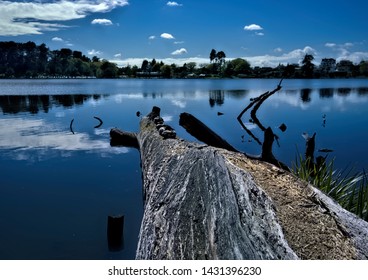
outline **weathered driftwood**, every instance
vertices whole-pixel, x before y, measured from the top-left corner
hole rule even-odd
[[[158,107],[140,121],[140,131],[136,136],[141,157],[145,206],[136,256],[137,259],[287,259],[310,258],[353,258],[364,259],[368,258],[368,223],[347,212],[326,196],[311,186],[295,178],[287,172],[262,162],[253,162],[240,153],[206,145],[188,142],[177,137],[164,139],[159,133],[153,120],[159,116]],[[338,248],[333,256],[330,247],[325,248],[321,240],[327,235]],[[288,196],[296,193],[305,194],[303,198],[307,201],[285,201]],[[318,220],[310,221],[303,217],[324,217],[322,224],[331,223],[322,230]],[[297,218],[293,220],[288,217],[298,213]],[[300,236],[294,235],[300,225]],[[112,139],[119,134],[114,131],[111,135]],[[306,253],[307,248],[312,248],[311,252]],[[287,182],[283,188],[281,182]],[[316,237],[322,238],[315,242]]]
[[[180,114],[179,124],[185,128],[187,132],[199,140],[210,146],[224,149],[235,152],[240,152],[236,149],[225,140],[203,123],[192,115],[188,113]],[[245,153],[246,156],[253,159],[256,159],[267,162],[287,170],[290,170],[285,164],[277,160],[273,153],[272,148],[275,136],[271,128],[269,126],[264,132],[264,140],[262,144],[262,150],[261,154],[257,156],[251,155]]]
[[[211,146],[226,149],[230,151],[238,152],[234,147],[199,120],[192,115],[188,113],[180,113],[179,125],[183,126],[186,130],[189,133],[195,137],[199,140]]]

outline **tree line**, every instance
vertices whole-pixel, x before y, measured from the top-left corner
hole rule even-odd
[[[21,43],[11,41],[7,42],[0,42],[0,78],[31,78],[54,77],[84,77],[113,78],[118,77],[118,67],[114,64],[106,60],[102,60],[95,56],[91,59],[79,51],[74,51],[68,48],[63,48],[59,50],[50,50],[45,44],[37,45],[33,42]]]
[[[323,59],[318,67],[313,63],[314,57],[310,54],[305,55],[300,65],[296,64],[279,65],[275,67],[252,67],[246,59],[240,58],[226,60],[226,55],[224,51],[211,50],[209,56],[209,63],[198,65],[194,62],[188,62],[181,66],[174,64],[166,64],[161,61],[151,60],[143,60],[141,66],[131,66],[119,67],[114,63],[96,56],[89,58],[81,52],[65,48],[58,50],[50,50],[45,44],[37,45],[33,42],[19,43],[9,41],[0,43],[0,78],[71,78],[80,77],[113,78],[125,77],[130,78],[145,78],[149,77],[168,78],[195,78],[214,77],[227,78],[231,77],[246,78],[278,78],[285,77],[289,78],[354,77],[368,77],[368,61],[362,61],[357,65],[348,60],[343,60],[337,63],[333,58]]]

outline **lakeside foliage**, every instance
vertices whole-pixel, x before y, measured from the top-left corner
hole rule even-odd
[[[74,78],[79,77],[112,78],[126,77],[133,78],[141,77],[174,78],[234,77],[241,78],[278,78],[282,77],[295,78],[317,78],[326,77],[330,78],[353,77],[368,77],[368,61],[362,61],[358,64],[354,64],[350,61],[344,60],[337,63],[333,58],[325,59],[329,68],[323,67],[316,67],[313,63],[314,57],[307,53],[303,59],[301,65],[297,64],[279,65],[275,68],[269,67],[252,67],[248,61],[242,58],[227,60],[225,52],[212,49],[209,55],[209,64],[198,65],[194,62],[188,62],[181,66],[174,64],[169,65],[155,60],[143,60],[141,67],[133,66],[119,67],[114,63],[96,56],[90,58],[79,51],[74,51],[68,48],[63,48],[59,50],[50,50],[45,44],[37,45],[33,42],[19,43],[12,41],[0,42],[0,78]]]
[[[368,221],[368,176],[365,171],[353,173],[353,168],[342,170],[336,170],[334,166],[334,161],[333,159],[324,164],[318,165],[314,165],[311,170],[310,165],[300,154],[298,159],[296,159],[293,165],[292,172],[298,177],[310,183],[331,197],[345,209],[355,214],[366,221]]]

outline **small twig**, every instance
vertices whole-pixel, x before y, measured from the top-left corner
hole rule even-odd
[[[74,118],[73,118],[70,123],[70,130],[72,133],[73,134],[74,134],[73,127],[72,127],[74,120]]]
[[[98,120],[98,121],[101,123],[93,128],[98,128],[102,126],[103,122],[99,117],[94,116],[94,118]]]

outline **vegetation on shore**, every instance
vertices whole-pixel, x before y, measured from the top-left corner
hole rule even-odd
[[[368,221],[368,176],[365,171],[353,173],[353,168],[347,168],[344,170],[336,170],[334,166],[334,159],[319,165],[313,165],[313,168],[310,168],[311,164],[300,155],[296,160],[293,166],[292,170],[295,175],[300,178],[307,181],[330,196],[344,208],[366,221]]]
[[[297,64],[279,65],[275,68],[269,67],[252,67],[248,61],[242,58],[227,60],[225,52],[212,49],[209,55],[209,64],[198,65],[194,62],[188,62],[181,66],[174,64],[169,65],[155,60],[143,60],[141,66],[131,66],[119,67],[114,63],[96,56],[89,58],[81,52],[65,48],[58,50],[50,50],[45,44],[37,45],[33,42],[19,43],[9,41],[0,43],[0,78],[117,78],[121,77],[134,78],[145,78],[149,77],[162,78],[203,78],[207,77],[218,78],[278,78],[282,77],[297,78],[321,78],[326,77],[330,78],[353,77],[368,77],[368,61],[362,61],[358,64],[354,64],[350,61],[344,60],[337,62],[333,58],[323,59],[319,68],[313,63],[314,57],[310,54],[306,54],[302,61],[301,65]]]

